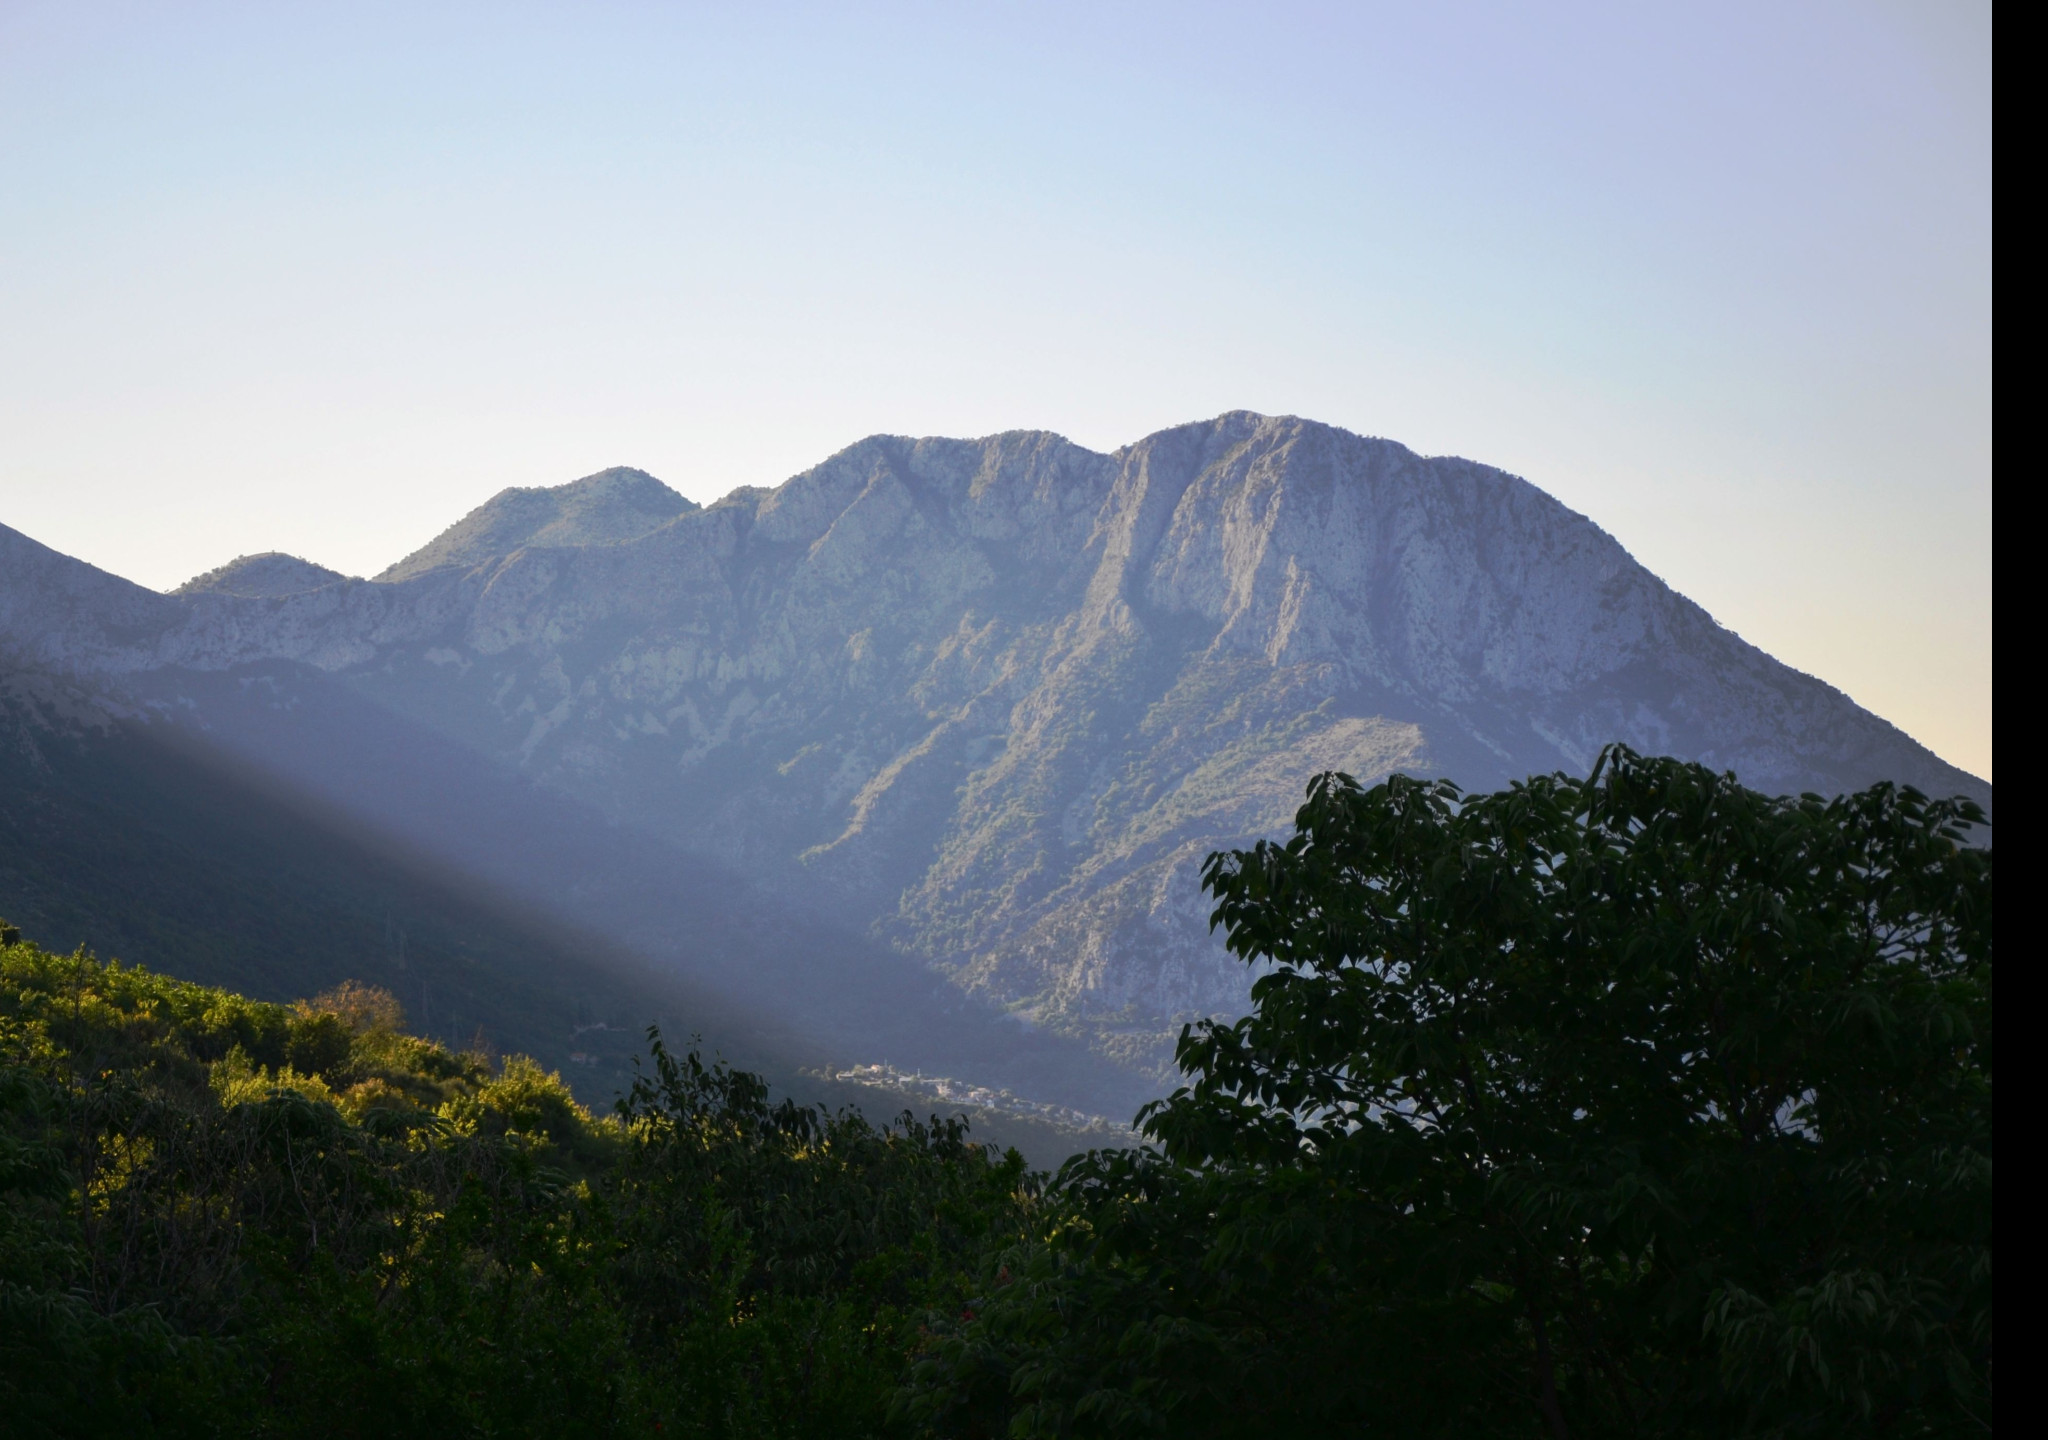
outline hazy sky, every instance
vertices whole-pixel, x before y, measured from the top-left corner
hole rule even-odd
[[[359,575],[381,569],[505,485],[555,484],[614,463],[641,465],[696,499],[783,479],[865,434],[1049,428],[1101,449],[1234,407],[1303,415],[1514,470],[1597,520],[1644,562],[1758,645],[1832,682],[1964,767],[1991,775],[1990,6],[1966,0],[1661,4],[568,4],[0,4],[0,521],[143,584],[166,588],[238,554],[280,548]]]

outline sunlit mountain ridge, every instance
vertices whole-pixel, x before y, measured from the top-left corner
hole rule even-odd
[[[1157,1078],[1183,1019],[1243,1008],[1250,977],[1210,936],[1197,874],[1206,854],[1285,829],[1311,774],[1341,768],[1369,782],[1398,769],[1490,788],[1539,770],[1584,770],[1607,741],[1707,762],[1765,790],[1834,792],[1886,779],[1990,802],[1990,790],[1833,689],[1750,646],[1639,565],[1599,527],[1513,475],[1298,419],[1233,413],[1099,454],[1040,431],[965,440],[870,437],[783,484],[697,507],[641,472],[617,468],[553,490],[507,491],[368,582],[255,556],[160,596],[1,533],[0,634],[22,662],[113,688],[144,714],[186,724],[482,875],[668,964],[690,947],[688,919],[612,893],[611,862],[498,863],[502,835],[407,813],[408,798],[279,735],[340,695],[668,853],[715,866],[727,901],[832,927],[854,948],[817,961],[820,986],[857,993],[868,965],[931,974],[1006,1032],[1066,1035],[1138,1076]],[[861,1054],[856,1034],[834,1049],[849,1062],[937,1067],[896,1041]],[[718,976],[719,956],[699,948],[695,973]],[[1115,1114],[1115,1084],[1082,1087]]]

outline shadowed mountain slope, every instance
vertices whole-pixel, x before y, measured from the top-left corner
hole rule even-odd
[[[734,1015],[630,965],[592,964],[593,942],[513,910],[446,870],[166,725],[139,724],[133,712],[53,678],[16,671],[0,681],[0,912],[56,951],[78,948],[279,1002],[312,995],[351,978],[383,986],[401,998],[416,1028],[460,1047],[476,1038],[562,1068],[594,1103],[604,1104],[630,1078],[626,1063],[648,1021],[671,1017],[697,1027],[739,1030]],[[775,1046],[742,1031],[735,1039],[773,1064]]]
[[[1832,689],[1749,646],[1638,565],[1600,528],[1512,475],[1300,420],[1234,413],[1103,455],[1035,431],[972,440],[869,438],[771,491],[745,490],[627,537],[549,544],[553,521],[469,518],[386,576],[281,598],[153,597],[104,576],[104,626],[74,575],[61,605],[0,601],[17,646],[146,689],[164,674],[228,673],[286,660],[324,672],[353,695],[678,852],[713,858],[766,909],[812,916],[935,969],[974,997],[1157,1076],[1181,1019],[1241,1008],[1249,977],[1210,938],[1196,876],[1206,853],[1285,828],[1310,774],[1335,767],[1371,781],[1399,768],[1490,787],[1539,770],[1583,769],[1610,739],[1731,769],[1760,789],[1838,791],[1886,778],[1990,802],[1990,791]],[[555,492],[506,492],[538,517],[575,511],[588,480]],[[202,717],[209,701],[159,699]]]
[[[390,734],[389,725],[345,695],[316,724],[271,735],[339,775],[381,769],[377,752],[401,751],[386,778],[419,794],[423,810],[458,824],[497,824],[543,836],[532,855],[503,862],[498,883],[442,862],[408,836],[264,766],[262,742],[232,757],[218,730],[201,734],[51,676],[13,669],[0,680],[0,913],[59,952],[77,948],[265,999],[287,1002],[355,979],[390,989],[406,1008],[412,1029],[455,1046],[529,1055],[562,1072],[586,1102],[602,1109],[629,1085],[651,1022],[679,1046],[692,1038],[806,1100],[856,1104],[878,1116],[932,1101],[930,1093],[832,1080],[853,1058],[913,1069],[936,1058],[957,1070],[992,1053],[956,996],[914,972],[908,977],[937,1007],[884,982],[840,1002],[831,1022],[819,1020],[816,983],[788,1004],[789,975],[820,955],[820,935],[739,914],[655,866],[579,830],[574,808],[500,783],[472,760]],[[606,863],[627,904],[659,924],[683,897],[684,955],[653,964],[648,953],[515,897],[532,889],[536,866],[585,892],[603,886],[590,863]],[[978,1136],[1022,1148],[1039,1165],[1115,1137],[968,1101]],[[1040,1062],[988,1067],[1027,1090],[1085,1096],[1089,1057],[1059,1054],[1060,1041],[1023,1037]],[[291,691],[291,667],[275,667],[255,689],[265,709]],[[211,714],[233,726],[243,705],[211,693],[197,676]],[[319,732],[336,723],[363,746],[340,751]],[[752,1001],[722,981],[735,972],[758,980]],[[904,1045],[905,1029],[932,1027],[936,1045]],[[596,907],[612,909],[618,896],[598,893]],[[559,843],[576,856],[563,869]]]

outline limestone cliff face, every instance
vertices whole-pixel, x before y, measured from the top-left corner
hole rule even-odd
[[[0,535],[0,561],[51,579],[0,584],[0,628],[38,660],[106,674],[298,659],[633,825],[745,866],[774,897],[843,914],[1022,1016],[1087,1033],[1106,1052],[1153,1067],[1181,1017],[1241,1006],[1248,977],[1210,938],[1195,876],[1206,853],[1285,828],[1312,773],[1342,768],[1367,781],[1401,769],[1488,787],[1534,771],[1585,767],[1607,740],[1705,760],[1763,788],[1840,790],[1883,777],[1990,801],[1983,787],[1833,690],[1750,647],[1646,571],[1591,522],[1504,472],[1303,421],[1239,413],[1167,431],[1108,456],[1028,431],[973,441],[871,437],[773,490],[744,490],[699,510],[638,472],[612,471],[558,491],[509,492],[374,582],[338,580],[294,593],[152,595]]]

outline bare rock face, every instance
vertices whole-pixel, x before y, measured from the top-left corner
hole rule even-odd
[[[297,659],[630,825],[746,868],[766,894],[847,918],[1022,1018],[1085,1034],[1103,1051],[1145,1069],[1160,1066],[1180,1020],[1243,1006],[1249,977],[1210,937],[1196,876],[1207,853],[1287,828],[1310,775],[1338,768],[1369,782],[1401,769],[1487,788],[1533,772],[1585,768],[1607,741],[1703,760],[1764,789],[1838,791],[1885,778],[1990,802],[1990,791],[1832,689],[1749,646],[1637,564],[1595,524],[1504,472],[1295,419],[1236,413],[1164,432],[1108,456],[1032,431],[973,441],[871,437],[772,490],[743,490],[700,510],[637,471],[610,471],[553,491],[507,491],[375,581],[237,595],[220,586],[167,598],[67,574],[48,602],[0,592],[0,627],[46,662],[111,673]]]

